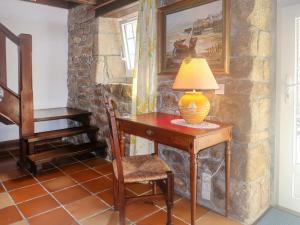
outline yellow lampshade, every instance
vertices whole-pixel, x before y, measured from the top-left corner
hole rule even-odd
[[[173,89],[180,90],[193,90],[193,92],[186,92],[180,99],[178,104],[180,113],[182,117],[187,123],[194,124],[201,123],[205,119],[208,114],[210,110],[210,103],[206,96],[201,92],[195,92],[195,90],[203,90],[218,89],[218,85],[207,62],[205,58],[185,58],[182,63],[173,85]]]
[[[217,89],[219,88],[217,83],[207,62],[206,59],[202,58],[187,58],[183,60],[175,81],[173,85],[173,89],[180,90],[204,90]]]

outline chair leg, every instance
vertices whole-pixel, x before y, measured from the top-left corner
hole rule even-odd
[[[156,181],[153,181],[152,189],[153,195],[157,194],[157,185]]]
[[[118,203],[118,199],[119,201],[118,196],[118,182],[114,174],[113,175],[113,190],[114,210],[118,211],[119,208]]]
[[[172,214],[173,202],[174,184],[174,174],[170,171],[168,172],[167,173],[167,196],[166,200],[167,210],[167,225],[172,225]]]
[[[124,183],[121,183],[121,185],[118,181],[118,197],[119,201],[118,205],[119,213],[119,225],[125,225],[125,188]]]

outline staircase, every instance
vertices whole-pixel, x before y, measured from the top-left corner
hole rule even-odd
[[[18,164],[21,167],[30,169],[32,173],[36,174],[41,166],[45,163],[59,159],[73,156],[91,151],[95,151],[98,155],[105,156],[105,150],[106,144],[97,141],[97,136],[98,128],[90,125],[90,119],[91,113],[83,110],[68,108],[60,108],[37,110],[33,110],[32,73],[32,37],[27,34],[21,34],[17,36],[0,23],[0,122],[8,125],[15,124],[19,126],[20,146],[20,156]],[[18,46],[19,56],[19,90],[17,94],[7,86],[6,59],[6,39],[8,39]],[[35,132],[34,127],[35,123],[45,121],[58,120],[65,119],[77,121],[79,125],[76,127],[39,132]],[[74,135],[86,134],[88,138],[88,143],[84,143],[75,145],[67,141],[67,137],[76,136]]]

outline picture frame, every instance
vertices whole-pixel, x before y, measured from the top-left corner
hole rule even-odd
[[[187,57],[201,57],[206,58],[211,69],[214,75],[228,75],[230,63],[230,42],[229,38],[230,30],[230,0],[183,0],[170,5],[158,8],[158,75],[167,75],[176,74],[183,59]]]

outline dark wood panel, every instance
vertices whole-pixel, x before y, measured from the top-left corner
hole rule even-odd
[[[152,126],[152,128],[148,125],[140,123],[136,123],[133,127],[131,121],[129,121],[120,119],[118,120],[119,124],[119,128],[122,130],[126,130],[129,134],[137,136],[154,141],[158,141],[158,139],[161,144],[169,145],[173,147],[177,147],[181,149],[187,150],[191,143],[193,143],[194,139],[193,137],[176,132],[169,131],[165,132],[164,128]]]
[[[59,148],[54,150],[43,152],[42,152],[28,156],[29,160],[35,163],[36,164],[41,164],[43,163],[52,161],[56,159],[71,157],[75,155],[81,154],[87,152],[88,152],[106,147],[107,146],[103,143],[96,142],[98,143],[90,143],[78,145],[72,145],[64,147]]]
[[[0,82],[4,83],[2,84],[7,84],[7,74],[6,57],[6,38],[4,34],[5,33],[0,32]]]
[[[121,8],[110,12],[102,16],[104,17],[115,18],[119,18],[135,13],[137,13],[139,9],[139,1],[132,3]]]
[[[3,151],[18,150],[20,146],[20,142],[19,139],[14,139],[16,140],[12,140],[0,142],[0,152]]]
[[[66,1],[71,2],[79,4],[86,4],[95,5],[99,2],[96,0],[68,0]]]
[[[87,116],[91,115],[91,113],[87,111],[71,108],[63,107],[65,108],[57,108],[45,109],[35,110],[34,113],[34,118],[35,122],[44,121],[55,120],[60,119],[64,119],[69,118],[69,119],[83,116]]]
[[[23,0],[21,1],[25,1],[27,2],[40,4],[52,6],[62,8],[68,9],[78,5],[79,4],[77,4],[63,0]]]
[[[108,13],[126,6],[133,3],[137,2],[137,0],[116,0],[109,4],[105,5],[104,6],[97,9],[96,12],[96,17],[101,16],[103,16]]]
[[[85,126],[81,127],[77,127],[64,129],[58,130],[49,131],[38,133],[32,136],[27,137],[28,142],[31,143],[40,141],[49,140],[61,137],[66,137],[80,134],[88,132],[94,132],[98,130],[98,128],[93,126]]]

